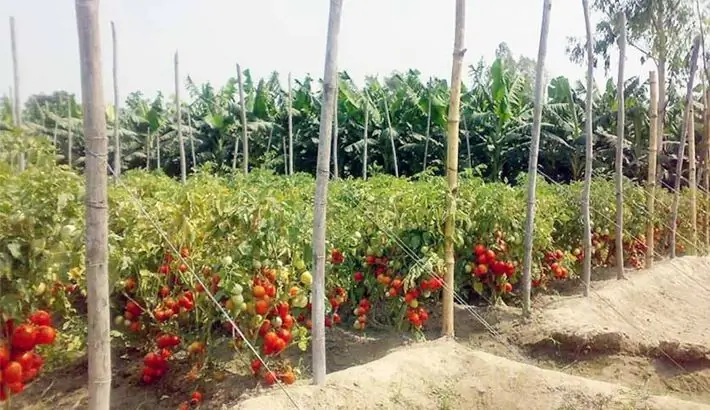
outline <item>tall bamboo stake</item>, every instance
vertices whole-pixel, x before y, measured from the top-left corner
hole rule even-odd
[[[119,105],[120,101],[119,97],[118,76],[118,63],[117,40],[115,25],[112,20],[111,25],[113,52],[113,80],[114,102],[114,142],[115,146],[114,153],[114,163],[113,167],[114,171],[114,178],[119,179],[121,172],[121,151],[119,130],[120,124],[120,109]]]
[[[22,113],[20,93],[20,80],[19,73],[18,50],[15,24],[15,20],[12,16],[9,18],[10,26],[10,35],[13,70],[13,81],[14,93],[10,93],[13,97],[13,124],[15,128],[20,129],[22,126]],[[26,166],[25,153],[25,148],[23,147],[20,153],[19,164],[20,171],[24,170]],[[28,136],[23,133],[25,140]]]
[[[108,142],[103,89],[98,0],[76,0],[76,12],[79,43],[83,109],[83,124],[87,150],[86,161],[86,267],[88,314],[88,338],[87,343],[88,359],[89,399],[88,410],[108,410],[110,406],[111,382],[111,356],[110,327],[108,257],[108,206],[106,162],[108,147]]]
[[[399,178],[398,163],[396,147],[393,132],[387,99],[387,92],[383,92],[383,98],[386,118],[388,126],[388,133],[391,144],[392,153],[393,157],[393,161],[395,176]]]
[[[289,71],[288,78],[288,98],[287,102],[288,130],[288,174],[293,176],[294,172],[293,144],[293,129],[292,98],[292,75]]]
[[[656,73],[652,70],[649,74],[650,96],[649,113],[650,125],[647,186],[647,212],[648,210],[646,241],[647,246],[646,255],[646,267],[650,268],[653,266],[655,250],[654,249],[655,221],[654,223],[655,209],[656,171],[657,164],[658,114],[658,86]]]
[[[536,72],[534,104],[532,137],[529,160],[528,173],[528,183],[525,238],[522,287],[523,299],[523,314],[528,317],[531,313],[530,297],[531,287],[531,276],[533,245],[537,171],[543,102],[544,84],[544,66],[546,57],[551,8],[551,0],[544,0],[543,6],[542,23],[539,44]]]
[[[678,210],[680,198],[680,191],[687,135],[688,123],[691,119],[689,115],[692,99],[693,86],[698,62],[700,43],[700,36],[696,36],[693,42],[690,64],[690,73],[687,85],[686,94],[684,102],[685,108],[680,129],[681,133],[678,152],[673,202],[671,211],[672,215],[671,222],[671,258],[676,258],[676,247],[678,216]]]
[[[249,173],[248,164],[249,156],[247,123],[245,98],[244,93],[244,86],[242,72],[240,65],[237,63],[237,73],[239,89],[240,108],[242,131],[243,161],[242,166],[243,172],[245,175]],[[236,161],[238,141],[235,141],[235,153],[232,170],[236,170]]]
[[[587,58],[587,87],[585,107],[585,167],[584,186],[582,198],[582,209],[584,229],[583,240],[583,265],[582,278],[584,285],[584,296],[589,297],[591,274],[591,262],[592,254],[590,200],[593,158],[593,110],[594,66],[594,40],[592,34],[592,30],[588,0],[582,0],[586,32],[586,36],[587,44],[586,48]]]
[[[363,179],[367,181],[368,152],[368,147],[369,143],[368,138],[369,112],[369,99],[366,93],[363,99],[364,119],[363,142]]]
[[[187,180],[187,164],[184,140],[182,132],[182,120],[181,116],[182,106],[180,100],[180,85],[179,68],[178,53],[176,50],[174,57],[175,90],[176,121],[176,128],[179,145],[180,159],[181,180],[182,184],[185,184]]]
[[[73,167],[73,101],[72,96],[69,96],[67,109],[68,111],[68,163],[69,167]]]
[[[189,106],[186,111],[187,115],[188,131],[188,137],[190,145],[191,152],[192,166],[193,169],[197,169],[196,152],[195,148],[193,130],[191,118],[191,109]]]
[[[688,127],[688,150],[689,172],[690,205],[691,219],[691,226],[692,232],[691,239],[690,254],[695,255],[697,252],[698,239],[697,220],[697,180],[695,134],[695,120],[693,103],[691,102],[689,106],[689,110],[688,114],[689,118]]]
[[[704,130],[705,152],[705,157],[704,166],[705,170],[704,175],[704,185],[706,193],[710,193],[710,86],[704,94]],[[705,221],[705,240],[706,252],[710,252],[710,198],[707,194],[705,197],[706,202]]]
[[[625,108],[624,85],[624,69],[626,53],[626,17],[624,12],[620,12],[618,17],[619,47],[619,60],[617,84],[617,104],[618,108],[617,129],[617,137],[615,167],[616,205],[615,244],[615,254],[617,273],[617,279],[624,279],[625,275],[624,272],[623,229],[623,147],[625,140]]]
[[[430,85],[428,85],[427,93],[428,95],[427,123],[426,127],[425,138],[424,154],[423,167],[423,171],[426,171],[427,166],[428,152],[428,148],[430,136],[431,126],[431,112],[432,108],[431,91]],[[431,83],[431,78],[430,81]]]
[[[447,125],[447,169],[446,174],[449,192],[447,198],[448,211],[446,215],[444,231],[444,246],[446,270],[443,296],[442,335],[454,337],[454,279],[455,261],[454,250],[455,218],[457,206],[458,186],[458,173],[460,105],[462,68],[463,57],[466,51],[464,47],[466,0],[456,0],[455,23],[455,29],[452,64],[450,98]]]
[[[322,101],[321,107],[314,210],[313,235],[313,252],[314,268],[312,291],[312,361],[313,383],[319,385],[324,385],[326,372],[325,324],[325,303],[326,221],[326,214],[328,190],[328,183],[330,175],[330,156],[334,101],[337,82],[336,73],[341,14],[343,0],[330,0],[330,7],[324,71]]]
[[[340,81],[339,74],[336,66],[336,75],[335,96],[334,103],[333,126],[333,135],[332,150],[333,172],[333,177],[338,180],[339,177],[338,147],[338,130],[339,126],[338,121],[339,85]]]

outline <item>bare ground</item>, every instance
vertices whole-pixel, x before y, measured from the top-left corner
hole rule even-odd
[[[518,308],[497,307],[493,308],[458,307],[456,321],[458,341],[443,340],[414,344],[410,338],[391,332],[369,332],[365,335],[334,328],[328,335],[328,385],[324,388],[309,386],[302,382],[288,388],[301,408],[396,409],[461,409],[484,408],[511,409],[710,409],[710,259],[685,257],[659,263],[651,270],[632,273],[626,281],[606,280],[594,282],[590,298],[581,298],[578,288],[536,299],[536,312],[531,319],[521,320]],[[225,356],[226,369],[207,376],[197,385],[169,378],[158,385],[146,387],[138,385],[140,358],[135,354],[127,353],[115,358],[112,405],[116,409],[173,409],[197,387],[205,393],[204,409],[286,409],[295,408],[280,389],[257,387],[254,379],[236,369],[245,369],[245,358]],[[85,360],[46,375],[31,385],[13,405],[12,409],[86,409]],[[431,328],[426,335],[430,340],[438,337],[439,329]],[[491,326],[486,328],[475,316],[482,318]]]

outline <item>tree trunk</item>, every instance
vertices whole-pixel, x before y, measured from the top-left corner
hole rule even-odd
[[[458,193],[458,174],[460,103],[462,79],[462,65],[465,52],[464,45],[465,32],[466,0],[456,0],[455,19],[455,31],[452,63],[450,101],[447,122],[447,168],[446,173],[448,189],[447,203],[448,211],[446,215],[444,231],[444,246],[446,270],[444,281],[444,288],[442,298],[443,303],[442,326],[442,335],[453,337],[455,332],[454,321],[454,284],[455,262],[454,248],[456,204]]]
[[[364,122],[363,141],[364,145],[363,150],[363,179],[367,181],[368,152],[368,147],[369,143],[368,138],[369,112],[369,99],[365,91],[364,98],[364,108]]]
[[[290,72],[288,75],[288,98],[287,102],[288,130],[288,175],[293,175],[294,173],[293,143],[293,126],[292,103],[292,76]]]
[[[244,87],[241,68],[239,64],[237,64],[237,73],[239,89],[240,108],[242,131],[243,159],[242,168],[245,175],[249,173],[248,165],[249,157],[247,124],[245,99],[244,92]],[[234,156],[232,169],[236,170],[237,149],[238,141],[236,141],[235,144],[235,156]]]
[[[589,297],[591,274],[591,260],[593,252],[592,246],[591,235],[590,194],[591,189],[593,156],[593,99],[594,77],[594,43],[588,0],[581,0],[583,5],[587,44],[586,48],[587,58],[586,88],[587,88],[585,107],[585,161],[584,186],[582,198],[582,209],[584,229],[583,238],[583,261],[582,278],[584,285],[584,296]]]
[[[394,139],[393,132],[387,99],[387,94],[386,91],[383,95],[384,106],[385,110],[386,118],[388,126],[388,134],[391,144],[393,159],[394,171],[396,177],[399,177],[398,164],[397,154],[395,141]]]
[[[20,93],[20,85],[18,53],[17,39],[15,25],[15,20],[12,16],[9,18],[10,26],[11,47],[13,70],[13,109],[12,113],[13,121],[13,126],[18,129],[22,127],[22,113]],[[25,147],[23,147],[20,153],[19,162],[20,171],[24,171],[26,166]],[[23,138],[27,139],[27,135],[23,133]]]
[[[546,57],[551,7],[551,0],[544,0],[543,6],[542,23],[540,36],[536,70],[532,136],[528,170],[528,184],[524,254],[522,287],[523,299],[523,314],[528,317],[531,313],[530,297],[531,291],[531,278],[534,226],[537,171],[542,114],[544,89],[544,65]]]
[[[657,143],[657,153],[660,154],[663,152],[665,119],[667,101],[667,53],[667,38],[665,30],[665,6],[664,1],[657,2],[658,8],[656,16],[656,26],[658,41],[659,56],[658,61],[658,83],[659,91],[658,114],[658,123],[657,130],[658,134]],[[657,184],[662,185],[663,169],[662,167],[658,169]]]
[[[114,153],[114,176],[117,180],[121,174],[121,151],[119,130],[120,124],[120,110],[119,105],[120,101],[119,97],[118,76],[118,63],[117,40],[115,26],[114,22],[111,22],[111,26],[113,51],[113,80],[114,102],[114,142],[115,146]]]
[[[69,167],[72,168],[73,166],[73,100],[70,95],[68,102],[68,107],[67,105],[68,113],[68,147],[67,158]]]
[[[654,260],[654,242],[655,226],[654,222],[655,208],[656,175],[657,157],[658,121],[658,85],[655,71],[649,73],[650,98],[649,113],[650,125],[648,165],[647,190],[647,213],[648,211],[646,241],[647,246],[646,255],[646,268],[652,268]]]
[[[336,66],[336,79],[335,90],[333,122],[332,160],[333,162],[333,179],[339,179],[338,146],[338,130],[339,126],[338,119],[339,109],[338,111],[339,99],[339,85],[340,81],[339,74]]]
[[[189,108],[186,110],[187,114],[188,132],[188,136],[190,144],[192,164],[193,171],[197,169],[196,154],[194,140],[193,130],[191,118],[191,109]]]
[[[340,30],[342,4],[344,0],[330,0],[330,8],[323,82],[323,88],[320,118],[315,198],[314,205],[313,240],[313,254],[314,268],[312,291],[312,368],[314,385],[325,385],[326,365],[325,332],[325,297],[326,231],[326,214],[330,168],[331,133],[332,129],[333,113],[337,72],[338,39]]]
[[[180,87],[179,66],[178,53],[176,50],[174,57],[175,90],[176,120],[176,128],[179,145],[180,159],[181,180],[182,184],[186,184],[187,173],[186,156],[184,140],[182,135],[181,112],[182,108],[180,100]]]
[[[626,16],[622,11],[619,15],[618,26],[619,38],[618,42],[619,50],[619,60],[617,84],[617,103],[618,109],[617,116],[617,139],[615,165],[616,209],[615,237],[616,249],[615,255],[616,259],[617,279],[625,279],[624,268],[623,235],[624,231],[623,224],[623,147],[625,140],[625,108],[624,85],[624,69],[626,53]]]
[[[428,104],[427,119],[427,123],[425,135],[424,157],[423,164],[423,171],[426,171],[427,166],[428,152],[428,148],[430,136],[431,126],[431,111],[432,107],[431,94],[431,89],[432,88],[428,87]]]
[[[58,136],[59,122],[55,120],[54,128],[53,133],[53,145],[55,152],[55,156],[56,154],[58,140]],[[59,105],[60,107],[64,104],[61,98],[59,100]]]
[[[111,323],[109,306],[108,227],[107,160],[108,141],[103,90],[98,0],[76,0],[76,14],[79,43],[83,109],[83,126],[86,145],[86,263],[88,322],[88,336],[87,340],[89,392],[88,410],[108,410],[110,406],[111,382],[112,378],[110,333]]]
[[[678,158],[676,172],[673,201],[671,213],[671,258],[676,258],[676,244],[678,217],[678,211],[680,196],[680,187],[681,183],[686,142],[687,138],[688,122],[692,120],[689,116],[691,110],[693,86],[698,62],[700,43],[700,38],[698,35],[693,42],[690,64],[690,71],[684,103],[685,107],[680,129],[681,134],[678,151]]]

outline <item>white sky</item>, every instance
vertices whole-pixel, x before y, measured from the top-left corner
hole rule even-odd
[[[190,75],[198,84],[207,80],[220,87],[234,73],[237,62],[257,76],[267,76],[272,70],[280,71],[283,80],[289,70],[297,77],[310,73],[319,79],[323,71],[329,0],[101,0],[101,25],[105,96],[108,102],[112,98],[110,21],[115,21],[118,33],[120,94],[123,99],[129,92],[140,90],[150,97],[159,89],[170,95],[174,86],[172,54],[179,49],[182,76]],[[338,58],[339,69],[346,70],[359,82],[367,74],[387,74],[394,70],[419,69],[424,76],[435,75],[448,78],[450,73],[454,25],[454,0],[345,0]],[[31,94],[62,89],[80,94],[80,77],[74,0],[0,0],[1,39],[0,45],[0,94],[5,94],[12,83],[12,68],[9,35],[9,16],[16,18],[21,78],[20,90],[23,100]],[[537,56],[543,0],[469,0],[467,4],[465,65],[476,63],[481,56],[490,61],[498,44],[505,40],[516,55]],[[571,64],[565,54],[566,35],[583,36],[584,23],[580,0],[553,0],[546,70],[554,75],[563,74],[575,79],[584,77],[585,68]],[[641,67],[636,53],[627,59],[627,76],[641,74],[645,77],[650,66]],[[612,59],[612,72],[616,73],[616,59]],[[596,77],[604,76],[600,68]]]

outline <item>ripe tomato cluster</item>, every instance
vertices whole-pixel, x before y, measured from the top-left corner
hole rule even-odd
[[[283,371],[265,370],[260,359],[257,358],[252,361],[251,366],[252,373],[257,377],[261,376],[266,385],[273,385],[279,380],[285,384],[293,384],[296,380],[296,374],[290,367],[286,367]]]
[[[37,310],[29,316],[28,321],[17,326],[12,319],[6,321],[1,333],[0,344],[0,402],[5,401],[9,396],[18,394],[23,391],[26,384],[36,378],[42,368],[44,361],[40,354],[35,350],[38,346],[54,344],[57,336],[57,331],[52,325],[51,315],[47,311]]]
[[[473,248],[473,255],[471,259],[465,266],[466,272],[471,273],[475,281],[487,286],[493,291],[502,294],[508,293],[512,291],[512,283],[509,281],[514,277],[517,266],[517,262],[506,261],[499,258],[503,253],[502,251],[500,256],[495,250],[480,243]],[[505,244],[501,236],[496,244],[499,249],[504,248]]]
[[[646,237],[642,234],[637,237],[624,243],[624,253],[627,257],[627,261],[633,268],[638,269],[642,269],[645,265],[645,257],[647,250]]]
[[[342,287],[334,287],[329,293],[329,301],[331,306],[331,310],[330,315],[326,314],[325,321],[325,326],[329,328],[333,326],[341,323],[341,318],[338,312],[341,306],[348,300],[348,296],[346,290]]]
[[[543,272],[552,274],[555,279],[564,279],[568,278],[569,274],[569,270],[564,266],[564,259],[565,255],[563,251],[559,249],[553,251],[547,251],[545,254],[545,265],[543,265]]]

